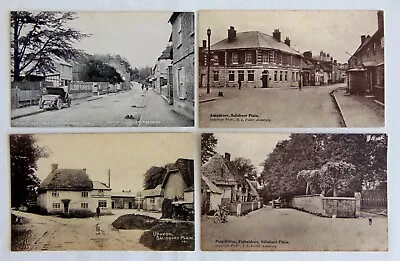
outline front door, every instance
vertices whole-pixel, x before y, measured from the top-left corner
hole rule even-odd
[[[263,71],[262,74],[262,88],[268,88],[268,75],[267,71]]]
[[[132,209],[132,202],[129,202],[129,209]]]
[[[66,214],[69,213],[69,206],[70,200],[68,199],[63,199],[62,201],[64,209],[64,213]]]

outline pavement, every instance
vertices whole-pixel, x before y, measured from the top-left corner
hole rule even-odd
[[[202,250],[226,251],[230,250],[253,251],[386,251],[388,248],[388,218],[380,216],[378,217],[373,217],[373,224],[369,225],[368,218],[326,218],[320,217],[292,209],[274,209],[268,206],[252,212],[245,216],[238,217],[229,215],[227,223],[214,223],[211,217],[202,216],[201,225],[201,246]],[[234,243],[240,240],[249,242],[244,243]]]

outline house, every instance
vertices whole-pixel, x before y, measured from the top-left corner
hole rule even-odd
[[[173,88],[173,105],[174,111],[194,121],[194,76],[195,70],[194,66],[195,56],[194,48],[195,34],[195,14],[192,12],[174,12],[170,17],[169,22],[172,26],[172,48],[173,58],[172,62]]]
[[[191,192],[193,192],[194,180],[194,161],[191,159],[187,159],[179,158],[174,164],[170,164],[161,186],[164,192],[164,198],[174,200],[184,200],[186,194],[187,199],[194,196]]]
[[[337,83],[342,81],[342,75],[339,71],[340,66],[334,58],[328,53],[323,52],[325,51],[320,51],[319,56],[313,56],[312,51],[307,51],[303,53],[303,60],[304,64],[302,69],[303,79],[303,85],[321,85]]]
[[[85,169],[59,169],[57,164],[52,164],[52,169],[49,175],[41,183],[38,189],[38,196],[37,203],[40,208],[50,214],[71,214],[84,211],[95,213],[98,205],[101,209],[101,213],[111,213],[111,188],[103,183],[91,180]]]
[[[172,85],[169,81],[168,69],[172,62],[172,46],[168,45],[164,50],[161,55],[161,56],[158,57],[154,72],[155,79],[155,91],[159,94],[163,96],[167,101],[169,101],[170,93],[172,89]]]
[[[384,103],[384,14],[382,10],[377,12],[378,27],[377,31],[371,36],[361,35],[361,41],[359,46],[352,56],[348,60],[348,73],[347,83],[349,92],[354,93],[368,93],[374,95],[376,99],[382,103]]]
[[[162,207],[162,203],[164,199],[164,192],[160,184],[156,187],[157,188],[144,190],[138,193],[137,197],[138,203],[137,201],[138,209],[141,209],[149,211],[161,211]]]
[[[220,189],[205,176],[203,174],[201,177],[201,193],[202,201],[201,212],[202,214],[206,214],[212,211],[216,211],[220,208],[218,206],[221,204],[223,191]]]
[[[302,55],[290,46],[291,40],[287,37],[282,43],[280,29],[275,29],[271,36],[259,31],[250,31],[237,33],[235,28],[232,25],[228,30],[226,38],[216,43],[211,46],[212,58],[210,77],[210,85],[213,87],[238,87],[239,81],[242,87],[257,88],[272,88],[298,86],[301,70],[301,61]]]
[[[132,209],[136,208],[135,199],[136,195],[129,190],[129,191],[122,190],[124,191],[118,192],[113,192],[111,193],[111,197],[112,203],[111,201],[112,207],[112,209]]]
[[[238,184],[236,180],[237,175],[237,170],[233,164],[230,160],[230,154],[225,152],[225,157],[217,153],[212,157],[202,166],[201,171],[201,175],[204,176],[211,182],[218,187],[218,189],[222,192],[221,199],[222,204],[228,204],[232,202],[236,202],[236,196]]]

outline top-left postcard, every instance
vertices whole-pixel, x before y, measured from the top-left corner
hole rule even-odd
[[[95,12],[11,11],[10,16],[10,37],[11,127],[194,127],[194,72],[195,12]]]

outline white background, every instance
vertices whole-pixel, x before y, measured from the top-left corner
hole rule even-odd
[[[1,46],[0,59],[1,68],[0,76],[0,140],[0,260],[155,260],[159,261],[168,260],[289,260],[388,260],[400,260],[400,238],[399,221],[400,211],[397,202],[400,198],[399,179],[400,135],[398,121],[400,90],[399,78],[400,70],[400,39],[399,35],[400,17],[400,0],[344,0],[318,1],[314,0],[290,1],[266,0],[262,1],[248,0],[243,1],[237,0],[228,1],[224,0],[215,1],[209,0],[196,1],[192,0],[156,0],[148,1],[128,0],[124,1],[112,0],[99,1],[89,0],[66,0],[62,1],[46,0],[1,0],[0,27]],[[270,132],[320,132],[349,133],[372,132],[386,132],[389,136],[388,177],[389,181],[389,251],[385,253],[363,252],[211,252],[201,252],[200,247],[200,226],[198,218],[196,222],[196,252],[109,252],[105,251],[97,252],[25,252],[11,253],[9,249],[10,241],[10,216],[9,212],[10,198],[8,146],[8,133],[54,133],[113,132],[136,132],[140,131],[155,132],[173,132],[192,131],[200,134],[200,128],[168,128],[154,129],[144,128],[140,129],[116,128],[10,128],[10,106],[9,29],[9,11],[22,9],[39,10],[112,11],[147,10],[152,11],[190,11],[214,9],[229,10],[236,9],[263,10],[280,10],[284,9],[297,10],[324,9],[341,10],[372,10],[383,9],[385,13],[385,41],[386,63],[385,67],[386,79],[386,128],[364,129],[263,129],[258,130],[234,129],[229,132],[255,131]],[[199,193],[196,198],[199,203]]]

